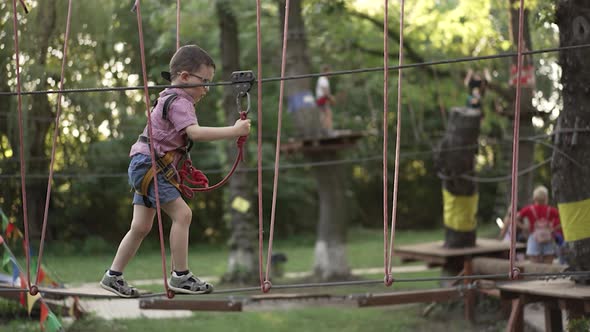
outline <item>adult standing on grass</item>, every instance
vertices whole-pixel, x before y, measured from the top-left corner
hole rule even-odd
[[[186,147],[190,141],[209,141],[246,136],[250,130],[250,120],[237,120],[233,126],[223,127],[203,127],[198,124],[194,106],[210,91],[208,85],[183,88],[169,88],[160,93],[158,101],[151,114],[153,137],[149,137],[147,125],[138,141],[131,147],[130,155],[131,159],[128,171],[129,181],[135,191],[133,202],[133,217],[130,229],[121,242],[111,266],[100,282],[101,287],[122,297],[135,297],[139,295],[137,289],[129,285],[123,277],[123,271],[131,259],[136,253],[142,241],[151,229],[156,212],[156,199],[153,181],[148,182],[149,186],[145,194],[141,188],[146,174],[151,168],[151,160],[149,143],[153,145],[159,164],[166,156],[172,156],[174,160],[152,179],[157,179],[159,199],[163,210],[172,220],[170,235],[170,247],[174,269],[168,281],[169,288],[175,292],[191,294],[208,293],[213,289],[210,284],[200,280],[191,273],[188,266],[188,253],[189,229],[192,218],[192,211],[182,197],[180,191],[164,176],[171,171],[178,175],[176,166],[186,152]],[[188,45],[179,48],[170,61],[170,72],[162,75],[174,85],[190,85],[211,83],[215,72],[215,63],[206,52],[196,45]]]
[[[529,222],[529,234],[526,253],[533,262],[551,264],[556,255],[555,234],[561,234],[561,229],[558,210],[548,205],[548,192],[547,188],[543,186],[538,186],[533,193],[533,204],[526,206],[519,211],[516,217],[517,223],[522,223],[523,219],[527,218]]]

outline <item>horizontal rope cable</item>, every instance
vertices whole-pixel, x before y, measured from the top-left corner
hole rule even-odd
[[[317,162],[310,162],[289,164],[280,166],[281,170],[305,168],[308,167],[320,167],[337,165],[350,164],[361,162],[382,161],[382,156],[353,159],[346,159]],[[116,178],[127,177],[128,173],[91,173],[87,174],[71,173],[64,173],[62,174],[54,174],[54,178],[68,179],[73,178]],[[476,182],[489,183],[506,181],[511,179],[511,175],[495,177],[483,177],[471,176],[466,174],[454,176],[447,176],[439,172],[437,176],[443,180],[447,180],[455,178],[462,178]],[[550,162],[553,158],[549,158],[532,165],[518,172],[519,176],[526,174]],[[0,179],[16,179],[20,178],[20,174],[0,174]],[[219,174],[227,172],[222,169],[212,169],[202,171],[207,174]],[[257,171],[257,168],[243,168],[236,170],[236,173],[249,173]],[[45,179],[49,176],[42,174],[28,174],[27,177],[33,179]],[[408,155],[401,154],[400,157],[407,157],[433,152],[409,152]],[[275,166],[268,166],[261,168],[264,170],[273,170]]]
[[[410,68],[415,68],[448,64],[486,60],[512,57],[518,54],[515,52],[504,53],[486,56],[468,57],[463,57],[451,59],[427,61],[419,63],[405,64],[401,66],[388,66],[388,70],[396,70]],[[282,77],[274,77],[262,79],[262,83],[275,82],[285,80],[293,80],[309,78],[316,78],[322,76],[336,76],[352,74],[375,72],[379,72],[383,71],[383,67],[366,68],[320,73],[316,73],[296,75]],[[144,86],[127,86],[123,87],[87,88],[82,88],[58,90],[44,90],[21,92],[21,95],[29,95],[50,94],[63,93],[61,94],[96,92],[109,92],[139,90],[144,89]],[[558,52],[564,50],[572,50],[586,48],[590,47],[590,44],[577,45],[551,48],[522,52],[522,54],[528,55]],[[215,83],[183,85],[152,85],[147,88],[151,90],[169,88],[181,88],[205,86],[229,86],[233,84],[232,82],[213,82]],[[0,92],[0,96],[10,96],[17,95],[17,92]]]
[[[563,130],[563,131],[526,137],[521,137],[519,141],[530,141],[542,144],[538,139],[547,138],[564,133],[585,132],[590,132],[590,129],[574,129],[570,130]],[[484,144],[479,143],[442,149],[435,151],[442,151],[447,152],[473,149],[482,146],[491,146],[508,144],[509,140],[504,141],[488,142]],[[406,157],[424,155],[429,155],[433,153],[432,149],[427,150],[411,151],[401,152],[401,157]],[[88,158],[84,161],[89,161],[98,160],[103,161],[107,160],[114,161],[128,159],[128,156],[111,158],[106,156],[101,156],[101,158]],[[46,157],[37,157],[35,158],[29,158],[29,163],[34,162],[47,162],[50,160]],[[0,159],[0,164],[5,163],[16,163],[19,161],[12,158],[8,159]],[[216,169],[203,170],[210,173],[222,172],[224,170]],[[291,164],[294,165],[301,165],[302,167],[310,165],[312,166],[316,163],[303,163],[299,164]],[[369,135],[366,137],[375,137],[380,135]],[[551,148],[555,148],[554,146],[546,145]],[[289,167],[293,169],[297,167]],[[363,159],[359,159],[361,162]]]
[[[424,277],[398,278],[394,279],[396,283],[405,282],[419,282],[456,281],[486,279],[491,280],[506,280],[510,278],[507,273],[501,274],[489,274],[453,276]],[[364,285],[383,284],[383,279],[376,280],[367,280],[345,281],[329,282],[307,283],[293,284],[273,285],[272,289],[291,289],[310,288],[331,287],[354,286]],[[572,271],[568,272],[540,273],[530,272],[532,273],[520,273],[521,276],[526,277],[544,279],[564,278],[578,276],[590,276],[590,271]],[[50,289],[44,288],[39,290],[41,293],[50,294],[97,298],[106,298],[119,299],[119,297],[111,295],[91,294],[80,292],[69,292],[63,289]],[[223,289],[213,292],[212,295],[221,294],[252,292],[260,291],[260,286],[248,287],[228,289]],[[27,292],[28,290],[24,289],[0,287],[0,292]],[[139,298],[150,298],[167,296],[162,292],[141,295]],[[531,281],[532,280],[514,280],[510,283],[517,282]],[[187,294],[177,294],[181,296],[187,296]],[[201,297],[204,295],[196,295]]]
[[[455,176],[447,176],[439,172],[437,175],[440,179],[446,180],[450,180],[456,178],[460,178],[480,183],[493,183],[497,182],[508,181],[512,179],[512,175],[509,175],[497,177],[483,177],[471,176],[466,174]],[[548,158],[543,161],[535,164],[529,167],[518,172],[518,177],[529,173],[537,169],[550,162],[551,162],[552,158]]]

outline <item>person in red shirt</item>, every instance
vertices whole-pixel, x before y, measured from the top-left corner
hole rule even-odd
[[[527,254],[533,262],[551,264],[556,256],[557,251],[556,244],[556,238],[564,238],[561,229],[558,210],[548,205],[548,192],[547,188],[543,186],[538,186],[533,193],[533,204],[526,206],[519,211],[516,217],[517,223],[522,223],[525,218],[528,220],[529,236],[527,243]]]

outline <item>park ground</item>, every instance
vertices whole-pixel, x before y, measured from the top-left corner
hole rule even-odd
[[[136,318],[132,319],[106,319],[93,314],[73,323],[64,323],[68,331],[182,331],[198,329],[202,331],[442,331],[498,331],[504,329],[506,323],[499,309],[499,303],[489,299],[482,299],[478,305],[476,324],[467,323],[463,318],[462,302],[442,304],[430,308],[427,315],[423,314],[429,304],[422,304],[369,308],[306,307],[300,305],[280,310],[242,312],[236,313],[196,312],[184,317],[157,319]],[[49,271],[69,286],[97,282],[112,258],[108,251],[90,256],[78,254],[60,255],[49,249],[45,263]],[[375,273],[374,268],[382,266],[383,252],[382,234],[379,230],[357,229],[350,230],[348,242],[348,258],[352,269],[368,272],[359,276],[365,279],[382,279],[382,273]],[[313,264],[314,236],[299,236],[275,242],[274,251],[286,253],[288,260],[285,267],[286,275],[295,275],[299,272],[309,271]],[[161,292],[161,266],[159,250],[148,245],[140,251],[125,273],[129,280],[153,280],[155,284],[142,285],[147,289]],[[221,276],[225,270],[227,259],[227,248],[222,245],[194,245],[191,249],[191,266],[194,271],[203,271],[200,275]],[[12,303],[0,302],[0,331],[39,331],[38,317],[29,318],[25,310]],[[344,287],[316,290],[302,290],[298,292],[318,292],[334,294],[354,294],[386,292],[393,290],[426,289],[439,287],[437,281],[413,282],[395,284],[392,289],[379,285]],[[395,242],[400,245],[438,240],[444,236],[441,230],[426,231],[398,231]],[[439,269],[425,269],[424,271],[400,273],[395,277],[402,278],[436,276],[440,273]],[[497,229],[488,225],[480,230],[480,236],[491,237],[496,235]],[[302,280],[282,278],[279,283],[293,283]],[[394,261],[394,266],[401,268],[411,266]],[[217,288],[232,288],[236,285],[221,285]]]

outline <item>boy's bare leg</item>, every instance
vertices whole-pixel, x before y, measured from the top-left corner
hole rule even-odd
[[[114,271],[122,272],[132,257],[134,257],[142,241],[151,229],[156,211],[154,209],[148,208],[142,205],[134,205],[133,216],[130,229],[124,237],[120,244],[110,269]]]
[[[172,263],[173,266],[176,271],[184,271],[188,270],[188,253],[189,231],[192,218],[192,212],[190,208],[183,199],[180,197],[173,201],[162,205],[162,209],[170,216],[173,222],[171,227],[170,236],[170,244]]]

